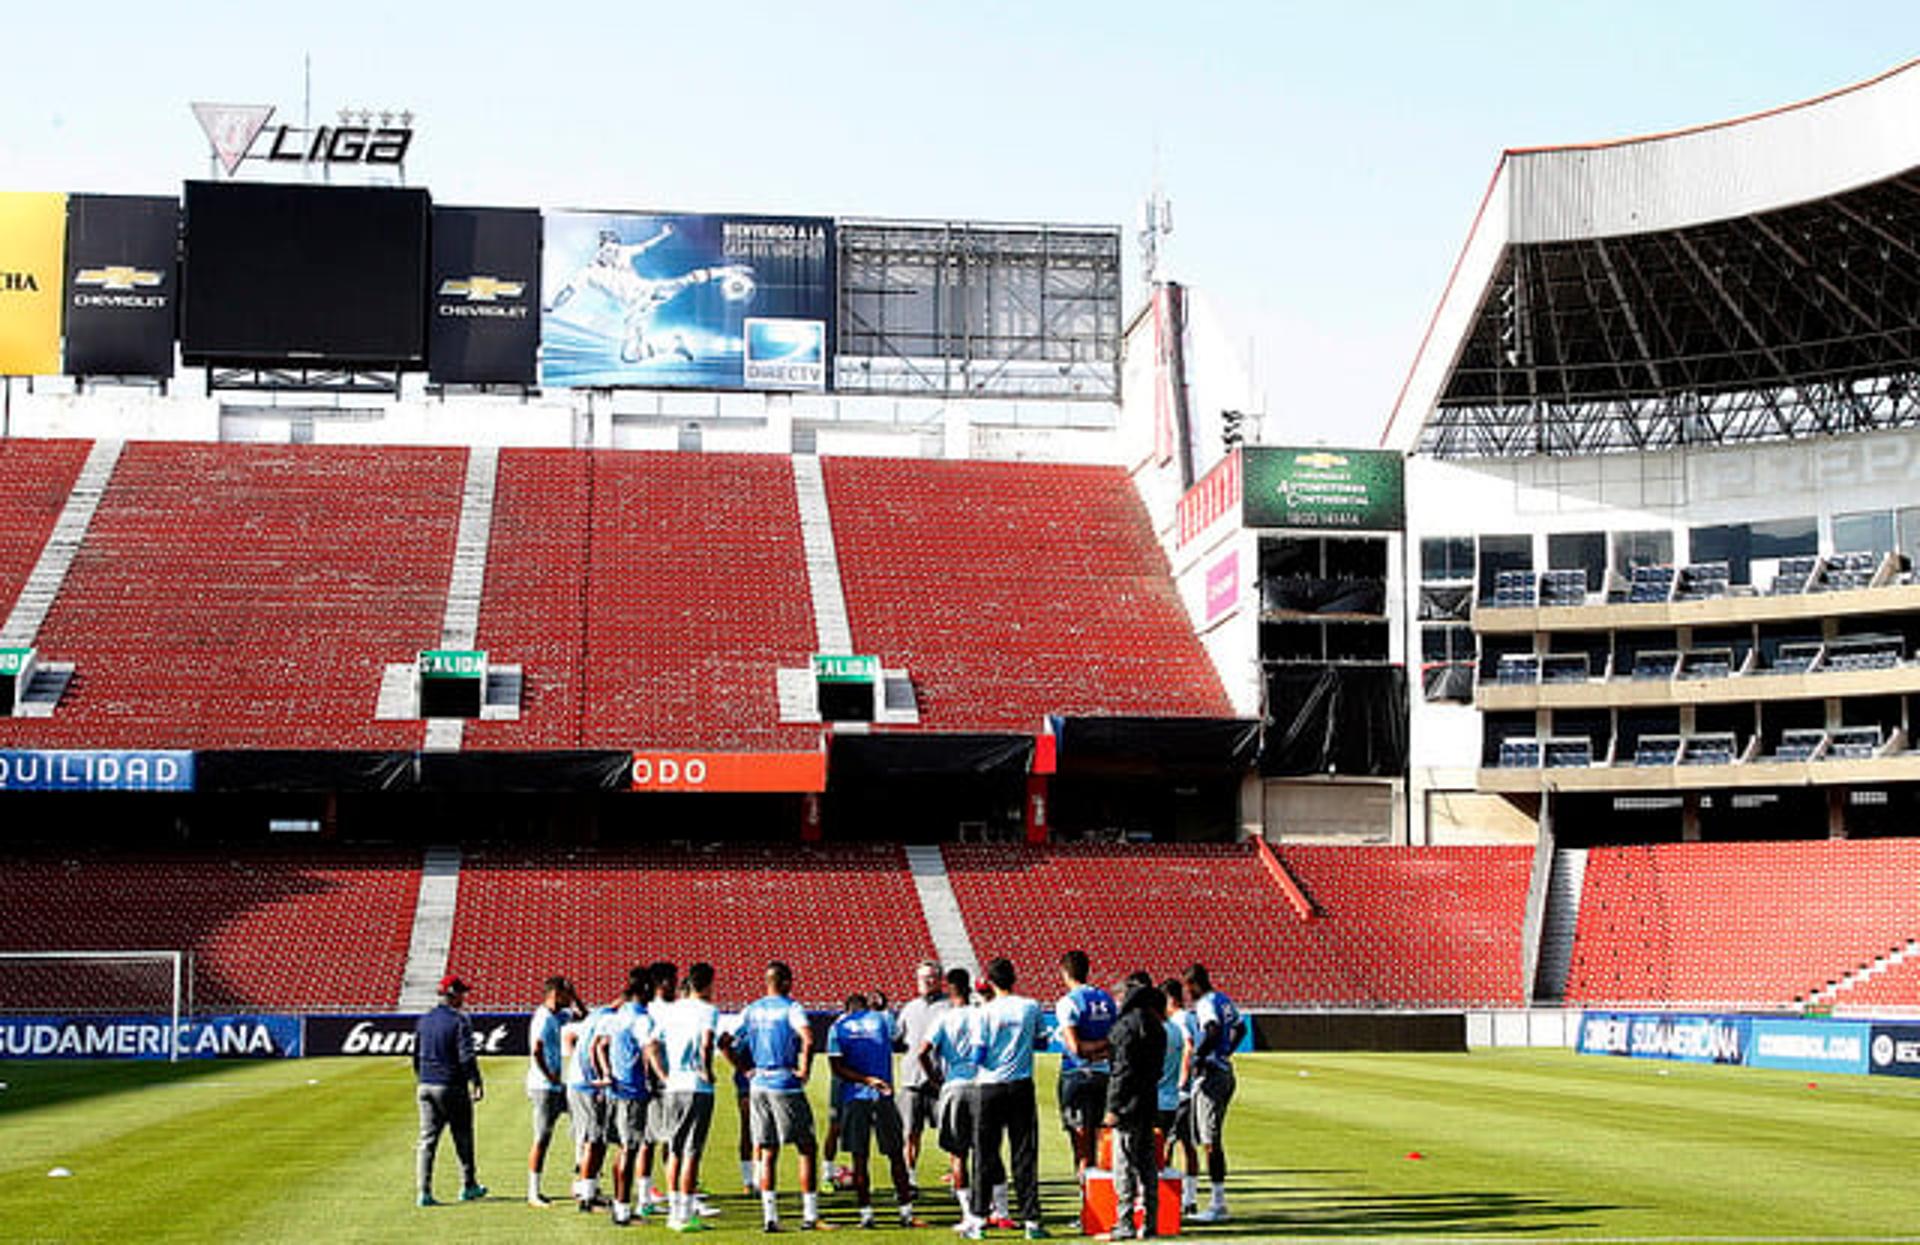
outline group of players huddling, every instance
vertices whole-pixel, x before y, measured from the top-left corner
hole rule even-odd
[[[540,1176],[555,1125],[566,1114],[576,1149],[572,1198],[582,1213],[608,1209],[615,1225],[662,1216],[675,1231],[702,1231],[717,1212],[699,1193],[700,1167],[714,1109],[716,1056],[729,1062],[740,1116],[740,1176],[745,1189],[759,1194],[765,1230],[780,1231],[775,1172],[781,1147],[797,1151],[803,1230],[830,1230],[819,1208],[819,1152],[806,1087],[816,1052],[807,1013],[793,1000],[791,968],[777,961],[766,969],[767,994],[729,1018],[712,1003],[713,968],[697,962],[681,978],[673,964],[634,967],[618,1000],[586,1008],[563,977],[550,978],[530,1024],[529,1092],[535,1141],[529,1159],[528,1202],[545,1207]],[[875,1225],[868,1152],[875,1148],[889,1163],[899,1225],[920,1228],[913,1178],[923,1131],[933,1128],[962,1217],[954,1230],[964,1239],[980,1239],[987,1228],[1023,1229],[1028,1240],[1044,1238],[1037,1173],[1038,1115],[1033,1086],[1033,1055],[1045,1046],[1041,1004],[1016,993],[1013,965],[995,958],[976,984],[967,970],[923,960],[915,969],[917,996],[892,1013],[881,995],[853,994],[827,1030],[825,1052],[832,1078],[827,1182],[851,1187],[863,1227]],[[1127,978],[1121,1001],[1089,981],[1088,956],[1071,950],[1059,961],[1065,992],[1054,1006],[1062,1058],[1058,1104],[1081,1177],[1094,1164],[1100,1127],[1113,1128],[1117,1205],[1151,1205],[1160,1170],[1155,1129],[1184,1154],[1183,1203],[1187,1216],[1203,1223],[1227,1219],[1222,1123],[1234,1092],[1233,1052],[1245,1034],[1245,1020],[1200,964],[1156,986],[1145,972]],[[1197,1205],[1197,1176],[1203,1160],[1211,1189],[1207,1207]],[[602,1195],[599,1176],[611,1149],[612,1198]],[[837,1143],[851,1161],[844,1174],[831,1163]],[[1132,1216],[1122,1216],[1113,1239],[1133,1236]],[[1008,1183],[1017,1199],[1020,1221],[1009,1217]],[[653,1184],[656,1157],[665,1183]]]

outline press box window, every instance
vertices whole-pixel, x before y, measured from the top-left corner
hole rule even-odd
[[[1432,537],[1422,539],[1420,543],[1422,580],[1428,582],[1471,581],[1474,577],[1475,564],[1473,539],[1469,537]]]

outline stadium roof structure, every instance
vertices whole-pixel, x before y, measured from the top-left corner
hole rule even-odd
[[[1454,458],[1625,452],[1761,441],[1920,425],[1920,59],[1862,83],[1807,101],[1717,124],[1616,142],[1504,151],[1381,439],[1402,450]]]

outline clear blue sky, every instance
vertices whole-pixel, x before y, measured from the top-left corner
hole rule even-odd
[[[1827,91],[1920,55],[1920,12],[1907,3],[1524,3],[985,3],[813,3],[377,5],[54,4],[24,0],[10,16],[0,108],[0,188],[159,192],[206,170],[204,142],[186,106],[191,99],[271,103],[298,115],[302,53],[312,53],[317,114],[348,104],[410,105],[420,116],[412,179],[448,202],[1132,223],[1158,160],[1176,215],[1172,273],[1218,301],[1253,346],[1276,434],[1370,444],[1379,429],[1502,147],[1600,139],[1721,119]]]

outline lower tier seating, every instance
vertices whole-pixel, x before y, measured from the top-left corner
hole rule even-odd
[[[0,861],[0,951],[182,951],[191,953],[191,1004],[199,1010],[385,1010],[397,1002],[415,910],[421,866],[418,852],[384,849],[342,849],[335,851],[48,852]],[[17,961],[0,961],[0,1010],[147,1011],[165,1008],[168,992],[163,969],[59,962],[34,968]]]
[[[1671,844],[1593,849],[1588,859],[1566,999],[1571,1003],[1728,1004],[1782,1006],[1803,999],[1920,934],[1920,890],[1912,881],[1920,867],[1920,839],[1757,843]],[[1862,998],[1849,990],[1849,1004]]]
[[[945,848],[946,862],[978,955],[1007,955],[1026,976],[1031,993],[1050,998],[1059,954],[1074,947],[1088,951],[1102,982],[1142,967],[1160,978],[1197,961],[1207,963],[1217,984],[1244,1004],[1311,1006],[1445,1006],[1518,1004],[1523,997],[1521,940],[1531,848],[1285,848],[1279,855],[1318,907],[1314,920],[1300,921],[1252,845],[1060,846],[1046,848],[960,845]]]
[[[544,977],[558,972],[571,977],[591,1003],[615,996],[630,966],[667,958],[681,967],[702,959],[716,967],[715,1002],[738,1007],[762,994],[767,961],[782,958],[795,969],[794,997],[811,1006],[836,1007],[853,991],[882,990],[895,999],[912,990],[912,965],[933,952],[927,925],[902,850],[896,846],[783,847],[475,849],[464,860],[449,967],[473,980],[475,1008],[530,1006]]]

